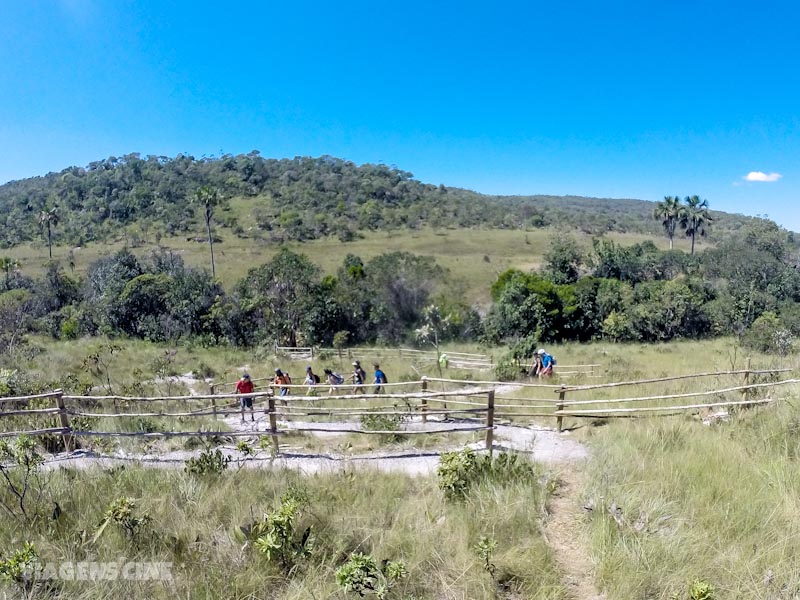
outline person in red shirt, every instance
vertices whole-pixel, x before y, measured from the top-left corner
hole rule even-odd
[[[254,391],[254,385],[248,373],[244,373],[236,385],[236,393],[245,394],[252,394]],[[243,423],[245,420],[245,408],[249,408],[251,415],[251,421],[254,421],[253,398],[252,396],[240,396],[241,417]]]

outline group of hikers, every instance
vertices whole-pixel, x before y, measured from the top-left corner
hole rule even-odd
[[[556,364],[556,359],[540,347],[534,354],[531,365],[527,373],[529,377],[537,377],[542,378],[552,376],[553,372],[553,368]]]
[[[346,381],[353,384],[353,393],[365,394],[368,376],[358,360],[352,362],[353,372],[347,378],[329,368],[323,368],[324,379],[314,372],[310,365],[306,367],[305,378],[302,385],[307,386],[307,395],[313,395],[316,391],[316,387],[325,384],[329,386],[329,395],[335,393],[338,387],[344,385]],[[255,393],[255,386],[249,374],[245,371],[236,384],[235,393],[244,395],[240,398],[241,416],[243,422],[245,418],[245,408],[250,410],[251,420],[254,420],[253,397],[246,395]],[[292,380],[288,372],[276,367],[274,377],[270,385],[278,396],[289,396]],[[388,383],[385,373],[381,369],[379,363],[374,363],[373,393],[378,394],[383,391],[383,386]]]

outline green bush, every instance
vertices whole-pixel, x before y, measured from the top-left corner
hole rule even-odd
[[[448,500],[464,499],[471,489],[482,480],[487,480],[500,486],[517,480],[529,479],[535,477],[534,467],[516,454],[510,453],[503,453],[494,458],[488,455],[479,457],[470,449],[466,449],[459,452],[446,453],[441,456],[440,464],[437,469],[438,485]]]
[[[778,315],[768,310],[755,320],[745,333],[742,339],[743,345],[753,350],[764,353],[786,355],[792,350],[794,337]]]
[[[407,570],[403,561],[384,561],[380,570],[375,560],[372,556],[361,553],[355,553],[350,556],[347,562],[336,571],[336,578],[338,585],[348,591],[355,592],[360,598],[372,593],[379,599],[385,599],[393,586],[401,579],[407,576]]]
[[[225,455],[218,449],[208,449],[201,452],[198,457],[189,458],[186,462],[185,469],[187,473],[203,476],[210,475],[219,475],[227,468],[231,458]]]

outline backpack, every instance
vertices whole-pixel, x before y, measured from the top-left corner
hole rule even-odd
[[[321,381],[319,375],[315,374],[313,374],[313,379],[315,383],[315,384],[319,384]]]
[[[551,363],[553,367],[557,365],[557,361],[556,357],[551,355]]]
[[[337,385],[340,385],[344,383],[344,377],[339,374],[334,372],[335,373],[332,373],[334,380]]]

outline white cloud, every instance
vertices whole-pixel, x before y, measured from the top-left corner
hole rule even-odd
[[[766,173],[759,171],[752,171],[742,178],[746,181],[755,182],[775,182],[782,178],[781,174],[773,172],[774,173]]]

